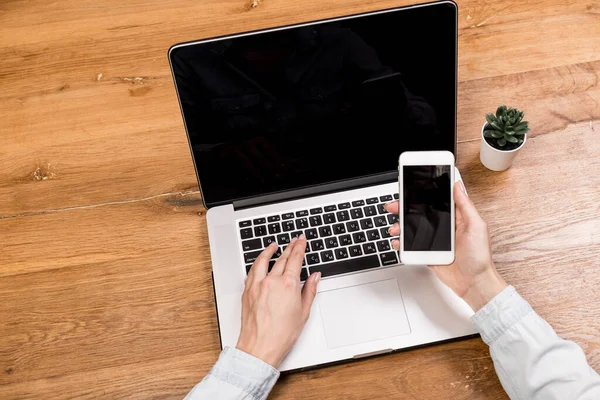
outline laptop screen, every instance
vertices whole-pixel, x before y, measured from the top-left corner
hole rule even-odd
[[[395,171],[400,153],[407,150],[455,150],[456,104],[456,7],[447,2],[425,6],[393,10],[343,19],[176,46],[170,52],[170,59],[184,118],[205,203],[210,206],[235,200]]]

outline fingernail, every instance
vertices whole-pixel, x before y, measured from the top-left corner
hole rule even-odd
[[[301,239],[305,239],[305,234],[302,234],[297,238]]]
[[[388,233],[392,234],[391,233],[392,227],[391,225],[388,229]]]
[[[318,283],[320,281],[321,277],[321,272],[317,272],[314,278],[315,279],[315,283]]]
[[[468,196],[468,194],[464,185],[463,181],[461,180],[462,181],[458,181],[460,182],[460,186],[463,193]]]
[[[273,247],[278,246],[277,242],[271,242],[269,246]]]

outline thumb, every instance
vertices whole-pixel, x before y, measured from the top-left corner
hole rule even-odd
[[[306,281],[303,288],[302,293],[302,301],[303,313],[306,319],[307,319],[310,313],[311,307],[317,292],[317,287],[319,280],[320,282],[321,274],[322,273],[318,272],[311,275]]]
[[[463,185],[462,181],[457,181],[454,186],[454,198],[455,204],[457,211],[457,215],[460,215],[460,219],[467,225],[469,225],[476,221],[480,218],[478,213],[473,204],[467,195]]]

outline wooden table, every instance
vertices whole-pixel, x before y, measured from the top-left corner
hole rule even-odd
[[[208,370],[220,352],[211,276],[205,218],[166,56],[171,43],[400,5],[410,1],[332,0],[181,0],[144,1],[88,0],[51,2],[34,0],[0,2],[0,399],[43,398],[181,398]],[[458,163],[470,194],[490,227],[496,263],[501,273],[563,337],[581,344],[592,366],[600,370],[600,3],[596,0],[565,1],[460,0],[459,5],[459,58]],[[271,398],[326,399],[343,398],[422,399],[426,398],[493,399],[506,397],[495,375],[487,347],[477,338],[282,377]],[[523,108],[534,130],[513,168],[501,174],[485,170],[477,159],[483,115],[503,103]]]

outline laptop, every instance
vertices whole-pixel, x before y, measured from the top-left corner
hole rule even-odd
[[[457,46],[457,8],[453,2],[442,1],[178,44],[169,49],[169,58],[204,204],[208,210],[207,223],[221,346],[236,346],[241,324],[241,297],[249,268],[260,252],[274,240],[281,246],[270,266],[292,238],[304,232],[308,240],[301,280],[318,270],[322,276],[310,317],[299,340],[280,367],[280,371],[293,371],[475,335],[471,309],[422,265],[400,265],[387,230],[398,218],[386,212],[383,204],[398,198],[398,156],[407,150],[456,150]]]

